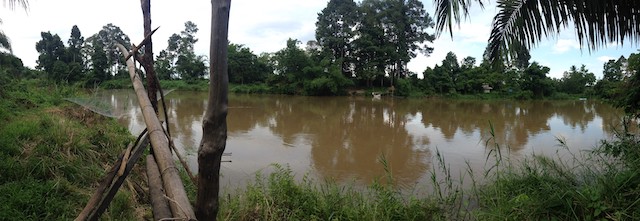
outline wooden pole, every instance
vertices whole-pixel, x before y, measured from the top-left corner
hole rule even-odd
[[[147,94],[140,78],[136,73],[133,61],[127,60],[127,66],[142,112],[149,134],[153,150],[163,181],[167,195],[171,200],[170,207],[174,217],[178,218],[195,219],[195,214],[189,201],[177,168],[174,163],[173,158],[168,145],[168,141],[164,133],[160,122],[151,103],[148,98]],[[117,43],[117,47],[121,50],[125,57],[129,56],[129,51],[123,46]]]
[[[210,47],[210,79],[208,104],[203,121],[203,137],[200,144],[198,152],[199,175],[196,208],[196,213],[199,220],[215,220],[218,212],[219,184],[219,175],[221,159],[223,153],[226,146],[227,132],[227,124],[226,120],[228,107],[228,74],[227,70],[228,38],[228,30],[230,7],[230,0],[212,0],[211,44]]]
[[[165,194],[162,188],[162,182],[160,174],[156,163],[153,155],[147,155],[146,168],[148,180],[149,188],[149,193],[153,211],[154,220],[160,220],[172,217],[168,202],[164,196]]]
[[[149,97],[151,103],[157,114],[158,110],[157,93],[159,85],[157,85],[156,76],[154,68],[153,47],[152,40],[150,37],[149,40],[138,46],[140,47],[144,46],[144,52],[141,64],[145,71],[147,82],[148,89],[147,93]],[[143,21],[144,35],[146,36],[151,34],[151,21],[150,0],[141,0],[141,7],[143,14]]]

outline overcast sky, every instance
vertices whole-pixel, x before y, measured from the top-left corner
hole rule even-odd
[[[38,54],[34,46],[41,38],[40,33],[48,31],[59,35],[66,44],[73,25],[77,25],[85,38],[97,33],[105,24],[112,23],[119,27],[137,44],[143,38],[142,17],[139,1],[128,0],[96,1],[68,0],[51,1],[41,0],[30,0],[30,9],[26,12],[21,9],[10,11],[4,7],[0,8],[0,17],[3,22],[0,28],[11,40],[14,54],[22,59],[26,66],[35,67]],[[297,39],[303,42],[315,39],[315,24],[318,14],[326,5],[329,0],[232,0],[229,31],[229,40],[234,43],[247,45],[256,55],[265,52],[275,52],[285,47],[287,38]],[[624,56],[637,51],[637,44],[624,43],[624,46],[614,45],[590,53],[587,49],[580,49],[572,30],[566,30],[557,37],[543,41],[531,51],[532,61],[536,61],[551,68],[551,77],[559,78],[572,65],[580,66],[582,63],[600,79],[602,75],[602,66],[607,60]],[[465,56],[472,56],[480,60],[489,35],[492,17],[496,11],[492,4],[482,10],[476,6],[471,12],[471,18],[454,31],[452,39],[447,32],[431,44],[435,50],[429,57],[419,56],[409,63],[409,70],[421,74],[427,66],[433,67],[441,62],[449,51],[453,51],[461,61]],[[199,27],[198,36],[199,40],[195,48],[197,54],[208,55],[211,7],[209,1],[183,0],[179,1],[151,1],[152,27],[161,26],[153,37],[155,54],[166,47],[168,37],[183,30],[185,21],[192,21]],[[432,0],[423,0],[426,9],[432,16],[434,11]]]

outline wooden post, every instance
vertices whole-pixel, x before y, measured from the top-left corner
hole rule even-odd
[[[196,212],[198,220],[215,220],[218,212],[219,184],[219,175],[221,159],[223,153],[226,146],[227,132],[227,124],[226,120],[228,105],[228,75],[227,71],[228,35],[228,30],[230,7],[230,0],[212,0],[211,44],[210,47],[210,79],[208,104],[203,121],[203,137],[200,144],[198,152],[199,175],[196,205]]]
[[[167,196],[171,199],[170,207],[175,218],[195,219],[195,215],[187,197],[183,184],[169,148],[168,142],[156,113],[149,100],[147,94],[140,78],[136,73],[133,61],[128,59],[127,66],[142,112],[149,134],[154,154],[162,177],[164,182],[164,187],[167,192]],[[123,45],[116,44],[125,57],[129,57],[129,53]]]
[[[147,82],[148,89],[147,93],[149,97],[151,103],[157,114],[158,110],[157,93],[159,85],[157,85],[156,76],[154,68],[153,47],[152,41],[150,38],[149,41],[145,42],[144,45],[139,45],[139,47],[144,47],[144,54],[141,60],[141,64],[145,71]],[[143,14],[143,22],[144,34],[145,36],[150,35],[151,31],[150,1],[151,0],[141,0],[141,7]]]
[[[171,218],[172,216],[167,200],[164,197],[165,194],[162,188],[162,182],[160,174],[156,163],[153,155],[148,155],[147,158],[146,168],[148,180],[149,188],[149,193],[153,211],[154,220],[161,220],[167,218]]]

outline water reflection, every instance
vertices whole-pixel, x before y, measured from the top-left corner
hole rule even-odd
[[[259,170],[268,172],[270,163],[287,164],[298,175],[308,173],[321,179],[333,179],[341,182],[354,181],[364,184],[385,175],[379,159],[384,155],[397,182],[406,186],[427,181],[436,149],[444,156],[452,171],[464,170],[468,164],[474,167],[482,167],[488,150],[484,142],[494,133],[492,140],[509,149],[511,154],[516,156],[534,153],[554,153],[559,150],[557,138],[565,140],[571,149],[588,149],[596,145],[599,140],[610,136],[611,126],[619,124],[620,112],[608,105],[595,101],[456,101],[432,99],[420,100],[383,98],[378,100],[356,97],[306,97],[263,95],[231,95],[228,119],[228,134],[227,151],[232,153],[231,162],[223,164],[222,172],[227,183],[234,185],[243,183]],[[201,123],[208,94],[199,92],[175,92],[167,96],[167,109],[171,122],[171,131],[176,145],[189,159],[190,167],[196,171],[196,150],[202,135]],[[126,93],[114,92],[107,98],[126,115],[120,121],[135,133],[142,130],[143,122],[136,105],[137,101]]]

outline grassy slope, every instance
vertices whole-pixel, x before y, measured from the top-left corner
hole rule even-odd
[[[0,219],[37,220],[69,220],[74,218],[82,209],[107,169],[126,145],[132,138],[126,129],[120,126],[113,120],[95,114],[73,104],[68,103],[62,98],[79,93],[76,89],[66,86],[56,87],[39,80],[6,82],[1,83],[0,94],[0,197]],[[127,220],[142,216],[136,205],[135,193],[123,187],[104,218]]]

